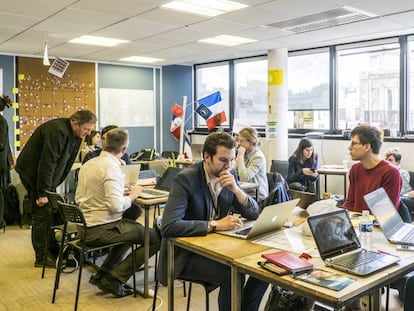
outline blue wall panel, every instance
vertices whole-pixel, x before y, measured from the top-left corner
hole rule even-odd
[[[14,56],[6,56],[0,55],[0,66],[3,70],[3,94],[1,96],[4,94],[9,96],[12,100],[12,102],[15,100],[14,96],[12,93],[12,88],[14,87],[15,83],[14,60]],[[14,114],[14,108],[5,108],[3,114],[7,121],[9,126],[9,137],[11,146],[13,151],[15,150],[14,145],[14,124],[12,118]]]
[[[187,96],[187,102],[186,117],[185,130],[192,129],[192,120],[193,116],[192,113],[193,109],[192,105],[193,93],[192,84],[193,74],[193,70],[192,66],[186,66],[173,65],[169,66],[164,66],[162,69],[163,84],[162,82],[163,106],[163,119],[162,121],[164,138],[163,139],[163,150],[170,151],[178,151],[179,147],[179,142],[175,140],[169,132],[172,118],[171,106],[175,103],[182,105],[183,100],[183,96]]]

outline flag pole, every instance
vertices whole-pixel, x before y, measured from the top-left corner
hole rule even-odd
[[[184,158],[184,134],[185,120],[187,101],[187,96],[183,96],[183,103],[182,107],[183,109],[183,113],[182,118],[183,122],[180,128],[180,133],[179,150],[179,158]]]

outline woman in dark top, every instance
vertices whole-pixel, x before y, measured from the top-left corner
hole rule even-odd
[[[303,138],[299,143],[297,148],[289,159],[288,174],[286,179],[289,185],[290,189],[311,192],[315,193],[315,183],[318,179],[318,174],[317,170],[318,164],[318,157],[314,150],[313,144],[311,140],[307,138]]]

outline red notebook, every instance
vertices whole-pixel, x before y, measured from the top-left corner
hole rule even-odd
[[[313,268],[313,264],[294,255],[288,252],[282,251],[266,254],[262,254],[261,256],[268,261],[276,265],[285,269],[291,273],[297,273],[297,272],[309,270]]]

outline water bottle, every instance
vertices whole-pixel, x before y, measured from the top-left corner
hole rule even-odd
[[[373,222],[369,216],[369,211],[367,210],[362,210],[362,215],[359,220],[359,239],[362,245],[362,247],[366,248],[370,248],[371,244],[372,235],[373,227]]]

